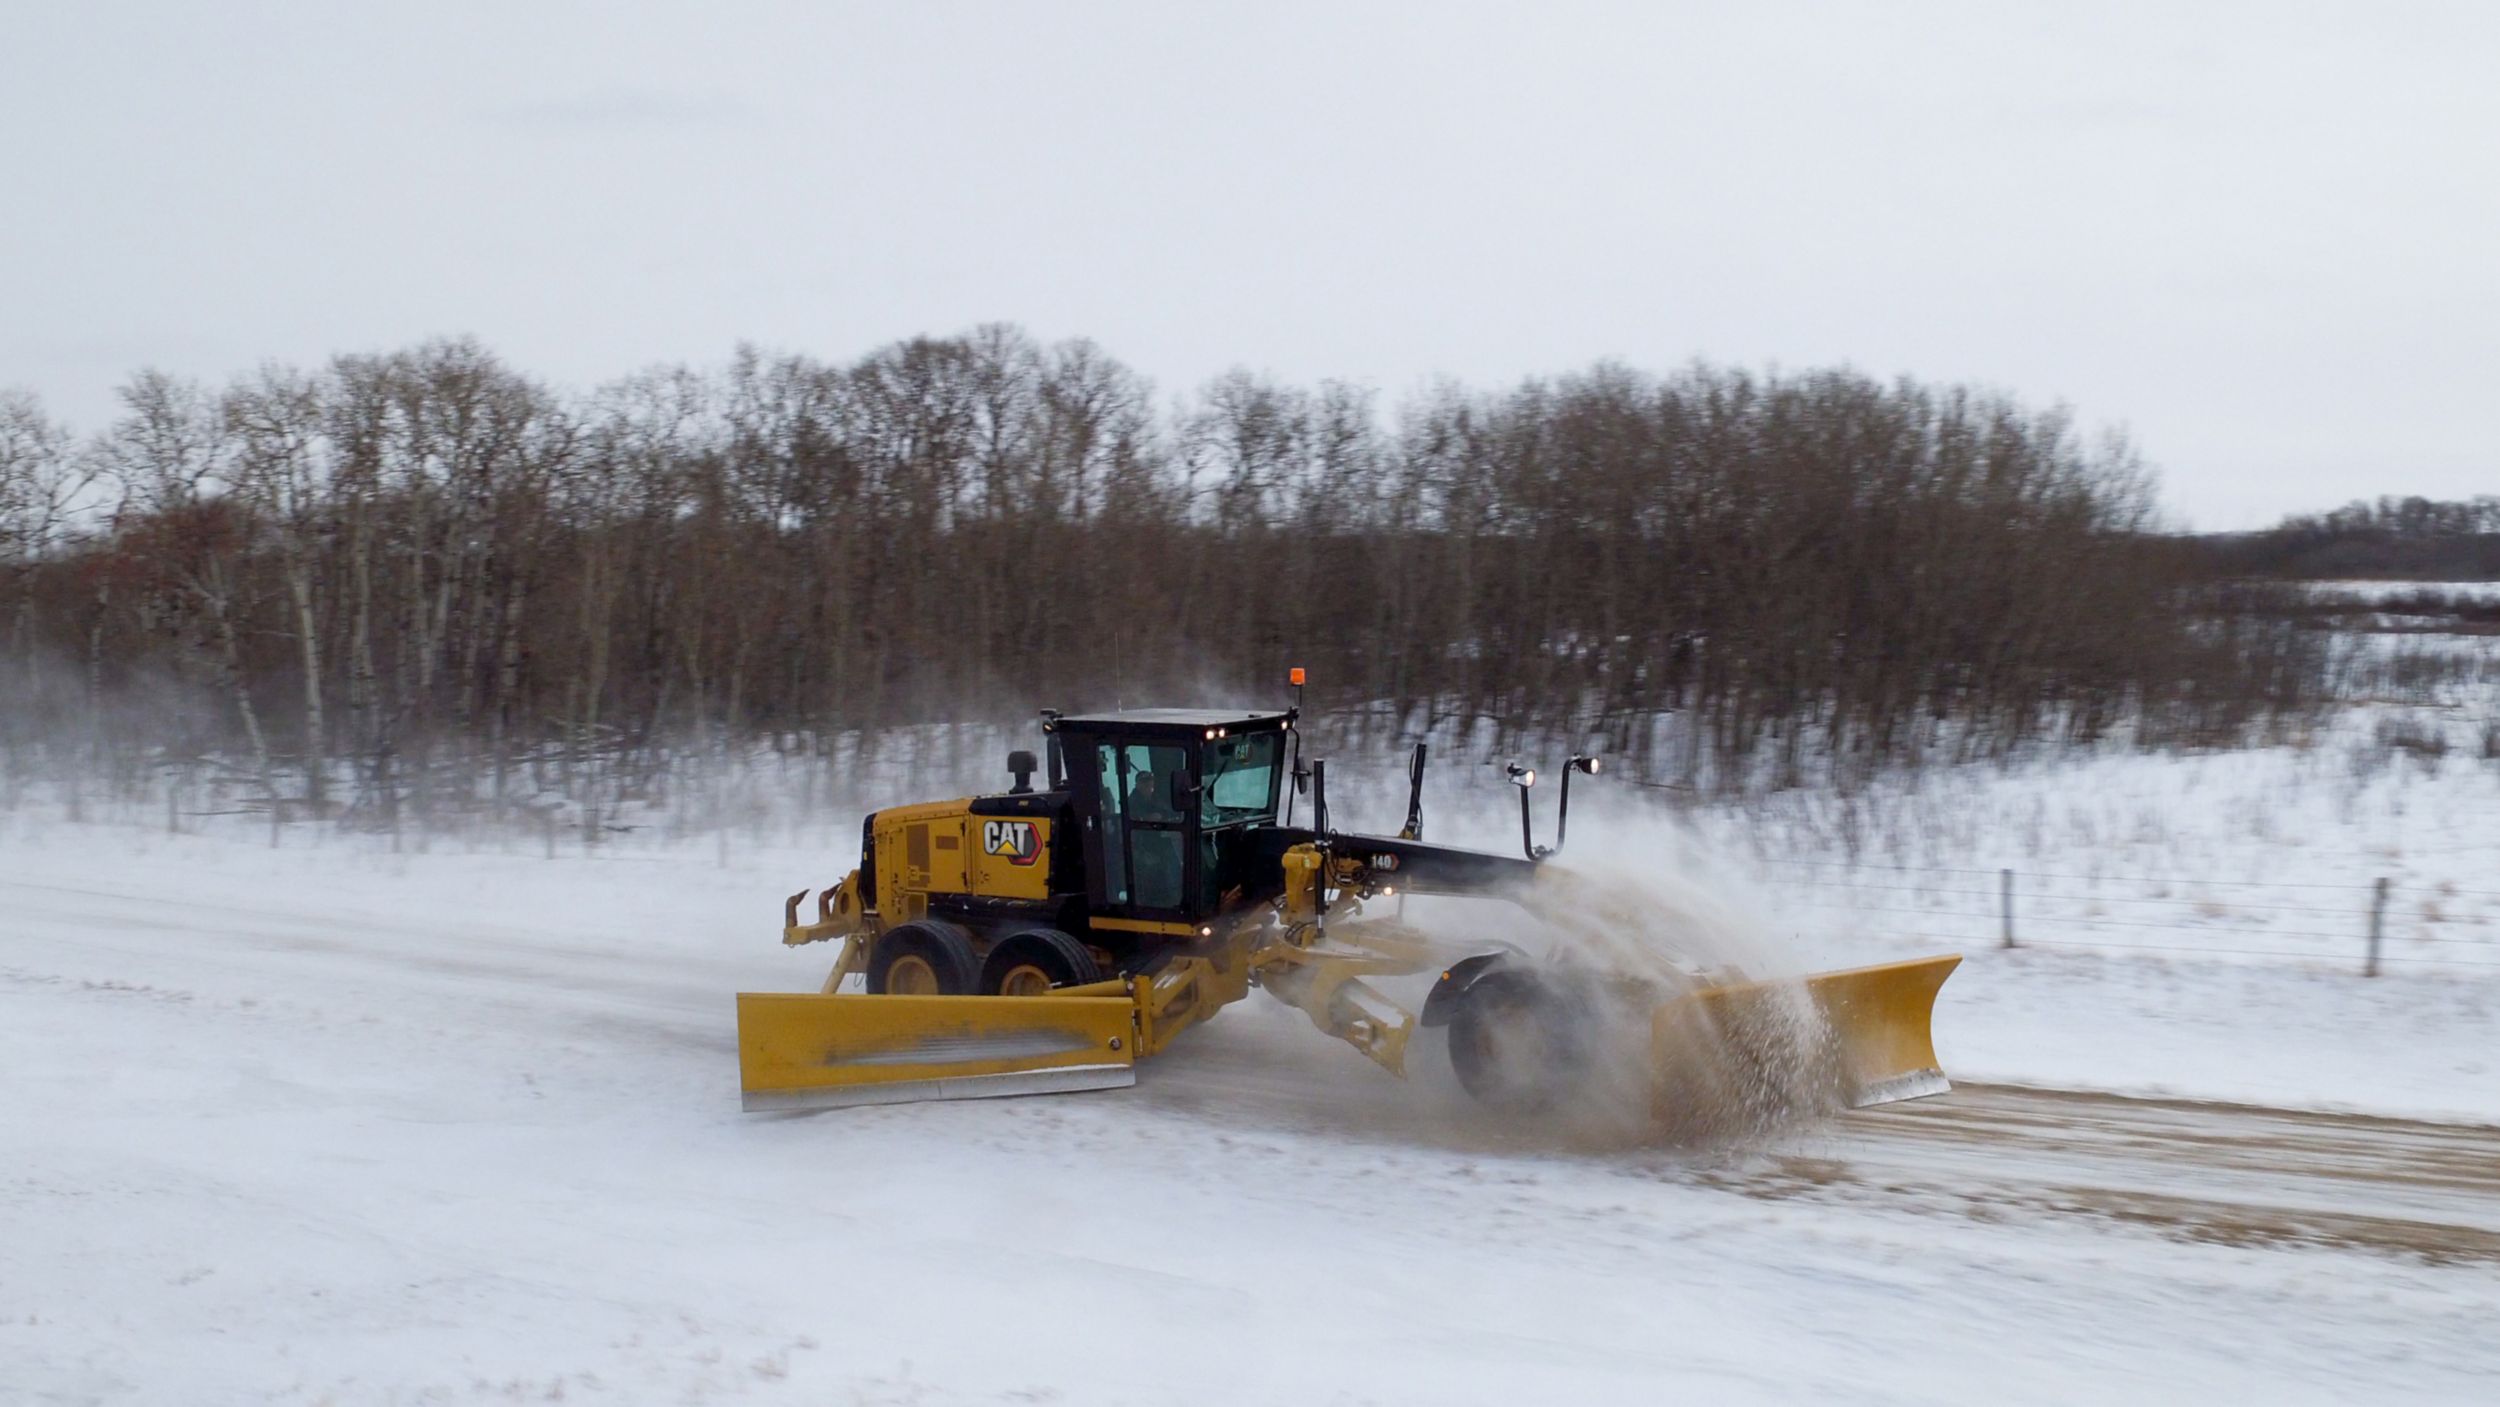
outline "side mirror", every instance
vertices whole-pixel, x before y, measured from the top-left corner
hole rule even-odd
[[[1184,772],[1176,771],[1170,774],[1168,803],[1171,810],[1177,815],[1185,817],[1190,813],[1194,801],[1196,789],[1190,785]]]

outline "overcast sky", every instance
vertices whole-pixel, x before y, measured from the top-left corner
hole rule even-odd
[[[838,359],[902,336],[1015,320],[1045,338],[1087,335],[1175,391],[1238,363],[1297,379],[1350,377],[1397,397],[1438,374],[1489,384],[1614,358],[1661,370],[1695,359],[1984,382],[2128,432],[2159,470],[2174,519],[2224,529],[2378,492],[2500,493],[2500,3],[1708,5],[1028,4],[131,4],[0,1],[0,385],[26,385],[82,430],[104,423],[120,379],[143,365],[209,376],[473,332],[526,370],[579,387],[661,360],[721,361],[739,340]]]

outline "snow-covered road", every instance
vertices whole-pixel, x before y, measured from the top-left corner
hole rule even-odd
[[[1434,1070],[1401,1087],[1271,1003],[1238,1007],[1147,1068],[1137,1089],[1102,1094],[751,1118],[737,1113],[730,993],[810,986],[822,958],[773,943],[779,896],[830,865],[792,854],[641,856],[590,861],[287,848],[100,826],[18,826],[0,841],[0,1402],[1436,1402],[2485,1401],[2500,1362],[2490,1326],[2500,1320],[2500,1136],[2485,1128],[1988,1085],[1794,1132],[1774,1147],[1715,1153],[1558,1153],[1460,1117]],[[1957,974],[1938,1013],[1948,1061],[2058,1086],[2095,1042],[2166,1051],[2166,1089],[2240,1094],[2290,1012],[2368,1011],[2406,988],[2325,987],[2308,971],[2231,968],[2201,1008],[2191,965],[2076,968],[2016,953]],[[2440,1011],[2385,1044],[2385,1108],[2415,1108],[2414,1072],[2471,1071],[2500,1040],[2488,991],[2445,983]],[[2451,1074],[2429,1105],[2489,1122],[2470,1074]],[[2170,1030],[2160,1012],[2192,1009],[2202,1027]],[[2374,1088],[2363,1067],[2328,1102]]]

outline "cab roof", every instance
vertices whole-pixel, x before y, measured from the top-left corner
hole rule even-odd
[[[1221,728],[1244,731],[1282,726],[1291,717],[1287,712],[1213,709],[1149,708],[1104,713],[1067,715],[1057,719],[1056,727],[1084,731],[1119,731]]]

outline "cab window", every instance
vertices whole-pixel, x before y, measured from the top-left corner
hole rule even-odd
[[[1210,828],[1254,820],[1272,820],[1276,809],[1283,734],[1270,732],[1213,740],[1205,743],[1202,776],[1206,779],[1199,797],[1201,825]]]

